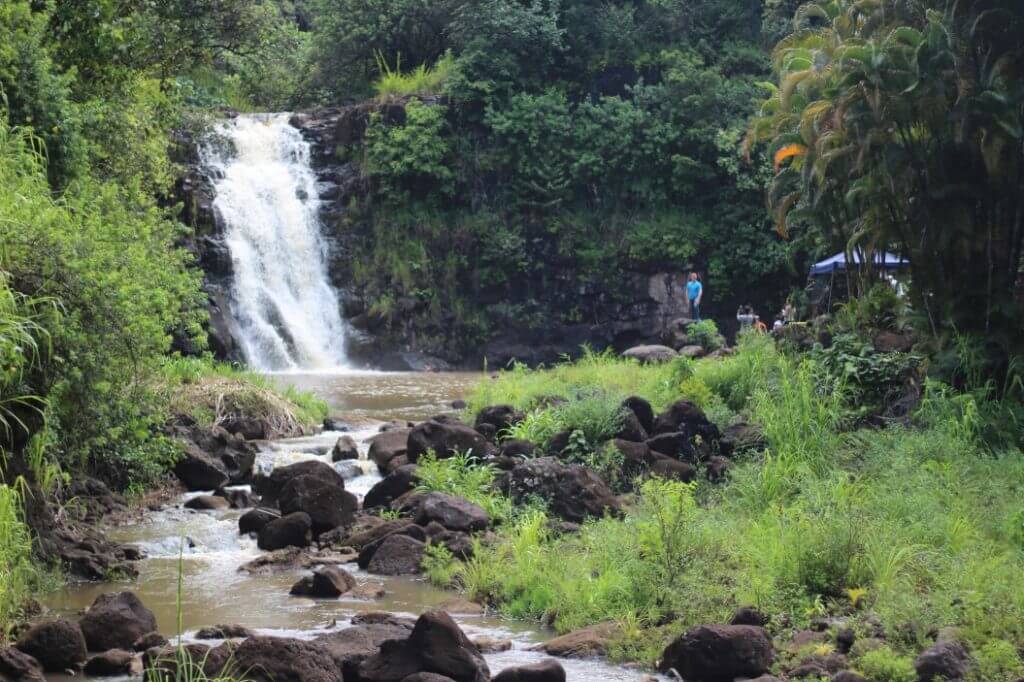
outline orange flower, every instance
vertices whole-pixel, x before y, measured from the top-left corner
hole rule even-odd
[[[789,144],[781,148],[775,153],[774,162],[775,170],[778,171],[783,161],[789,158],[804,155],[807,149],[803,144]]]

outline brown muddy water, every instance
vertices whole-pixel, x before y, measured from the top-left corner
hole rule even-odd
[[[450,611],[471,638],[482,635],[512,640],[513,650],[486,656],[493,675],[508,666],[537,662],[545,656],[528,648],[554,635],[532,623],[503,619],[497,614],[459,613],[458,594],[434,588],[418,577],[385,577],[368,575],[352,563],[345,566],[361,584],[382,585],[387,594],[378,600],[346,598],[328,600],[291,597],[288,589],[308,570],[298,569],[271,575],[249,575],[238,568],[261,554],[254,540],[237,534],[238,511],[192,511],[180,507],[193,493],[182,497],[175,506],[149,513],[138,523],[107,529],[111,539],[138,545],[148,556],[138,564],[138,578],[102,584],[72,584],[44,599],[54,612],[69,615],[81,613],[100,593],[118,590],[133,590],[156,615],[160,631],[168,638],[178,634],[179,614],[185,640],[202,627],[223,624],[239,624],[264,634],[305,638],[347,626],[352,616],[362,612],[386,611],[413,616],[436,606]],[[352,435],[360,445],[361,461],[338,464],[349,490],[360,497],[381,478],[372,464],[366,460],[367,438],[376,433],[378,420],[421,420],[450,409],[451,401],[466,396],[473,384],[485,377],[478,373],[415,374],[362,372],[330,374],[274,374],[275,381],[315,392],[331,404],[331,415],[353,423]],[[328,451],[340,434],[327,432],[310,437],[278,441],[263,446],[256,463],[263,470],[315,457],[330,462]],[[570,682],[611,681],[633,682],[650,678],[650,674],[596,660],[563,660]]]

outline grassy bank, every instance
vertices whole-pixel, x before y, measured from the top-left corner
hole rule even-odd
[[[623,634],[612,650],[613,657],[653,662],[669,639],[694,623],[726,622],[737,606],[755,605],[771,618],[770,628],[777,636],[807,626],[815,616],[847,616],[862,636],[881,626],[887,648],[868,653],[878,642],[853,649],[854,664],[872,680],[897,679],[909,670],[909,660],[939,629],[953,626],[974,650],[985,679],[1016,679],[1023,667],[1017,652],[1024,644],[1024,462],[1019,449],[992,449],[981,416],[994,411],[983,391],[956,394],[940,384],[928,383],[912,422],[880,428],[853,428],[859,409],[843,399],[852,392],[815,358],[783,356],[767,338],[747,339],[733,358],[646,367],[603,355],[544,371],[513,370],[481,384],[471,400],[471,409],[503,401],[529,411],[527,420],[536,422],[560,414],[566,427],[585,430],[590,414],[572,425],[565,405],[546,407],[556,395],[576,404],[600,397],[610,403],[632,393],[648,398],[657,408],[683,396],[700,402],[721,425],[740,414],[763,426],[769,449],[763,454],[740,456],[725,485],[650,480],[642,484],[624,519],[591,520],[578,535],[556,535],[542,507],[520,511],[477,556],[454,573],[472,598],[496,604],[509,616],[547,620],[560,632],[611,619],[623,625]]]
[[[273,383],[266,375],[231,364],[212,361],[208,359],[175,357],[163,362],[158,389],[165,398],[168,412],[175,415],[188,415],[201,425],[220,423],[232,416],[242,416],[266,421],[279,435],[291,434],[301,429],[308,431],[322,424],[328,409],[325,402],[313,394],[288,386],[282,387]]]

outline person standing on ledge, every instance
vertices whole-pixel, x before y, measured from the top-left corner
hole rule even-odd
[[[691,313],[691,318],[697,322],[701,322],[700,308],[703,292],[703,287],[696,272],[691,272],[689,276],[689,280],[686,285],[686,289]]]

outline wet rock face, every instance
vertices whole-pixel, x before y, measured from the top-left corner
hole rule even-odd
[[[270,522],[280,518],[280,514],[278,511],[264,508],[257,508],[248,511],[239,518],[239,533],[242,535],[253,533],[257,533]]]
[[[478,458],[487,457],[495,448],[476,430],[464,424],[458,423],[443,423],[431,420],[422,423],[411,430],[408,436],[406,455],[411,463],[416,463],[420,457],[431,451],[440,459],[453,456],[457,453],[469,453]]]
[[[443,493],[433,492],[424,496],[420,503],[416,517],[416,523],[423,526],[435,521],[448,530],[467,532],[484,530],[489,524],[490,519],[486,511],[479,506],[464,499]]]
[[[226,468],[222,463],[193,444],[187,446],[183,456],[175,465],[174,472],[189,490],[214,490],[228,484],[229,478]]]
[[[337,485],[334,480],[342,480],[339,475],[337,479],[327,480],[316,475],[307,475],[296,476],[288,481],[279,493],[279,506],[283,515],[299,512],[305,512],[311,520],[313,533],[317,535],[350,523],[358,506],[358,500],[350,493],[344,490],[343,485]]]
[[[296,512],[272,521],[263,526],[258,535],[258,547],[266,551],[272,551],[289,547],[306,547],[311,544],[312,534],[312,522],[308,514],[301,512]]]
[[[44,682],[42,665],[31,656],[14,647],[0,647],[0,678],[9,679],[13,682]]]
[[[132,673],[135,656],[133,652],[118,649],[114,649],[92,656],[87,662],[84,668],[84,673],[88,676],[94,676],[99,677],[128,675]]]
[[[250,637],[235,649],[232,661],[235,669],[245,671],[246,678],[255,682],[280,682],[284,680],[291,682],[344,682],[341,669],[335,662],[328,650],[318,643],[284,638],[260,637]]]
[[[581,465],[564,465],[552,456],[524,462],[499,477],[496,482],[497,488],[510,497],[517,503],[523,503],[529,498],[537,496],[548,501],[550,510],[556,515],[567,521],[579,523],[590,517],[600,517],[608,513],[621,514],[620,502],[600,477],[591,470]]]
[[[130,650],[139,638],[157,630],[157,623],[154,614],[146,608],[135,594],[130,592],[100,594],[79,623],[89,649],[95,651],[105,651],[111,649],[119,649]]]
[[[425,550],[425,543],[421,540],[400,534],[393,534],[385,538],[376,548],[366,565],[366,569],[371,573],[379,575],[407,575],[418,574],[421,570],[420,566]]]
[[[768,672],[774,657],[773,645],[763,628],[749,625],[708,625],[693,628],[666,647],[658,666],[659,671],[666,672],[675,669],[687,682],[731,682],[736,678],[755,678]]]
[[[61,619],[37,624],[32,627],[20,637],[15,647],[36,659],[47,672],[57,673],[76,669],[87,661],[86,640],[79,625],[66,620]]]
[[[487,682],[490,678],[490,671],[478,649],[466,636],[451,617],[442,611],[430,611],[421,616],[406,640],[391,640],[384,642],[377,654],[364,660],[358,667],[357,678],[362,682],[401,682],[414,674],[431,673],[449,678],[457,682]]]
[[[319,636],[314,641],[326,648],[343,672],[346,679],[356,679],[358,665],[366,659],[377,654],[385,641],[406,639],[412,631],[415,621],[396,617],[390,614],[367,614],[357,622],[354,618],[352,627]]]
[[[417,482],[416,474],[417,466],[410,464],[398,468],[373,486],[364,497],[363,504],[364,509],[369,509],[377,507],[386,507],[402,495],[414,489]]]
[[[405,456],[407,452],[409,434],[412,430],[408,428],[394,428],[383,432],[370,439],[370,445],[368,453],[368,458],[377,464],[379,470],[384,476],[390,472],[389,463],[393,460]]]
[[[292,479],[302,476],[310,476],[326,483],[332,483],[344,491],[344,479],[329,465],[324,462],[316,460],[309,460],[286,466],[274,468],[269,475],[257,475],[253,482],[255,491],[260,495],[265,503],[270,505],[276,504],[281,493],[285,487]]]

